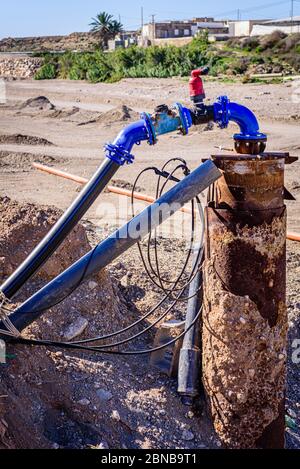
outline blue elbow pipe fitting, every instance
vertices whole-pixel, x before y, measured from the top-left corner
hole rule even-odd
[[[222,128],[226,128],[231,120],[232,121],[238,124],[240,128],[240,133],[234,135],[234,140],[244,140],[249,141],[253,140],[257,141],[258,140],[262,141],[267,139],[267,136],[259,131],[259,125],[256,117],[252,111],[246,107],[236,103],[232,103],[227,96],[220,96],[214,106],[214,121]]]
[[[121,131],[113,143],[109,143],[105,145],[106,157],[115,162],[121,166],[125,164],[133,163],[135,157],[130,153],[134,145],[139,145],[141,142],[149,139],[148,130],[144,120],[142,119],[138,121],[131,124]]]

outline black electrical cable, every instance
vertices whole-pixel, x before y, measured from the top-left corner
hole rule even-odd
[[[197,274],[197,272],[191,274],[185,286],[175,288],[179,281],[187,281],[182,279],[191,256],[193,249],[195,230],[195,220],[194,199],[192,202],[192,230],[190,244],[187,257],[182,270],[175,281],[170,281],[162,278],[159,271],[157,250],[156,229],[154,239],[152,238],[150,232],[148,239],[148,257],[149,269],[144,257],[141,243],[137,243],[138,248],[144,268],[149,278],[154,285],[166,293],[168,292],[173,293],[187,287]],[[188,175],[190,171],[185,161],[181,158],[172,158],[163,166],[162,170],[157,172],[159,176],[156,193],[156,198],[158,198],[162,193],[168,181],[174,179],[174,174],[179,168],[183,169],[184,175]],[[131,201],[132,211],[132,216],[135,216],[134,207],[134,192],[140,178],[145,172],[154,170],[153,166],[144,169],[138,176],[134,182]],[[156,262],[157,270],[154,269],[150,255],[150,248],[152,239],[153,239],[156,253]],[[179,165],[166,177],[166,172],[165,170],[168,164],[177,161],[182,164]],[[196,198],[200,218],[203,219],[202,212],[202,206],[199,197]],[[167,180],[160,190],[160,180],[163,175]],[[171,289],[166,288],[163,284],[163,281],[174,285]],[[186,301],[190,298],[179,298],[181,302]],[[199,254],[198,262],[200,259],[201,251]],[[159,282],[156,281],[154,277],[158,278]],[[152,271],[151,275],[150,269]]]
[[[182,169],[185,176],[189,176],[190,171],[185,160],[183,158],[175,157],[177,158],[172,158],[167,161],[162,168],[161,173],[158,178],[156,196],[157,198],[162,194],[164,189],[169,181],[173,179],[175,171],[180,168]],[[156,271],[151,267],[151,269],[155,277],[159,279],[162,289],[164,289],[161,281],[171,284],[176,283],[167,279],[163,279],[159,271],[159,264],[158,259],[157,244],[156,231],[155,229],[154,246],[156,267]],[[166,180],[162,188],[160,190],[160,183],[162,175],[164,174],[167,167],[170,163],[177,161],[181,163],[181,165],[178,165],[173,172],[169,174],[169,176]],[[195,223],[194,210],[194,200],[191,201],[192,209],[192,226],[190,246],[189,255],[189,259],[191,254],[194,241],[194,237],[195,231],[194,227]],[[148,260],[150,264],[151,262],[149,255],[150,253],[148,248]],[[198,204],[199,214],[200,212],[200,207]],[[150,247],[150,239],[149,241],[148,247]],[[187,265],[185,265],[184,270]],[[151,232],[150,235],[151,238]]]
[[[163,282],[166,282],[166,280],[162,278],[159,267],[158,253],[157,246],[157,228],[154,231],[154,237],[152,238],[152,232],[149,233],[148,245],[147,254],[148,263],[153,274],[159,281],[160,287],[163,291],[171,291],[164,287]],[[189,261],[192,253],[195,235],[195,228],[194,205],[194,200],[192,200],[192,224],[190,245],[187,256],[186,261],[183,266],[182,270],[178,278],[182,279]],[[161,189],[159,181],[160,181],[161,177],[159,177],[157,185],[156,196],[157,200],[162,194],[165,188],[171,177],[175,174],[177,170],[182,169],[186,169],[187,167],[181,164],[176,167],[169,175]],[[154,243],[154,247],[155,259],[156,271],[154,268],[151,259],[151,240],[153,239]],[[159,286],[152,277],[153,284],[154,282],[159,288]],[[176,282],[169,281],[170,285],[171,284]]]
[[[201,285],[195,294],[183,299],[181,298],[186,288],[196,276],[198,271],[197,267],[202,251],[200,246],[198,254],[197,261],[194,266],[188,282],[182,287],[178,289],[180,292],[174,300],[174,301],[168,308],[155,322],[150,324],[147,328],[130,337],[112,344],[107,344],[97,347],[105,348],[116,347],[124,344],[136,339],[150,330],[157,324],[163,320],[180,300],[182,301],[186,301],[192,298],[198,294],[202,287]],[[108,339],[127,331],[131,329],[138,324],[151,315],[163,304],[160,302],[149,312],[138,321],[132,325],[115,333],[84,340],[72,342],[74,344],[79,344],[90,343]],[[177,283],[179,283],[180,278],[178,277],[172,290],[165,291],[166,295],[165,299],[171,299],[176,287]],[[133,186],[132,195],[134,194],[139,175]],[[149,170],[153,170],[153,167],[142,170],[140,174],[148,171]],[[186,261],[182,274],[185,272],[188,261]],[[190,171],[185,166],[185,175]],[[170,174],[168,179],[172,177],[176,169]],[[202,207],[199,199],[199,212]],[[159,195],[161,195],[164,189],[164,186],[161,190]],[[168,163],[167,162],[163,170],[164,170]],[[193,207],[193,214],[194,216],[194,205]],[[133,212],[132,214],[133,218],[135,216]],[[194,222],[193,224],[193,233],[194,231]],[[148,245],[149,247],[150,242],[149,240]]]
[[[188,282],[182,287],[178,289],[179,293],[173,302],[161,316],[153,323],[149,325],[149,326],[133,336],[119,341],[112,344],[107,344],[99,346],[95,346],[95,348],[99,347],[103,348],[116,347],[124,344],[136,339],[147,332],[166,317],[175,305],[180,301],[186,301],[197,295],[201,289],[201,286],[195,294],[185,299],[181,299],[186,287],[188,286],[197,274],[197,265],[200,259],[200,255],[202,254],[202,249],[199,249],[198,257]],[[177,283],[179,283],[180,278],[178,278],[172,290],[165,291],[166,297],[157,304],[153,309],[137,321],[129,326],[113,333],[79,341],[72,342],[72,344],[83,344],[96,342],[111,338],[124,333],[136,326],[153,314],[167,299],[172,299],[172,294],[174,293]],[[178,167],[169,174],[164,171],[167,165],[172,161],[176,161],[178,159],[174,158],[168,162],[167,162],[161,171],[154,167],[145,168],[138,176],[132,188],[132,203],[133,201],[133,197],[140,175],[145,173],[150,170],[153,170],[161,176],[161,173],[168,180],[172,179],[177,179],[172,176]],[[179,160],[184,163],[179,166],[184,168],[185,175],[189,174],[190,172],[184,160]],[[186,261],[182,274],[185,272],[188,262]],[[199,213],[201,213],[201,204],[199,199]],[[164,190],[164,186],[160,192],[160,196]],[[136,216],[133,209],[132,217]],[[194,219],[194,205],[193,208],[193,214],[192,218]],[[193,233],[194,231],[194,222],[193,224]]]
[[[138,338],[149,331],[150,330],[165,318],[178,302],[179,297],[184,293],[184,290],[182,290],[176,299],[167,309],[163,314],[146,328],[136,334],[135,335],[117,342],[103,345],[93,346],[92,348],[98,349],[101,348],[101,349],[118,347],[119,346],[125,344]],[[71,343],[73,344],[79,344],[95,342],[103,339],[99,338],[95,338],[93,339],[89,339],[81,341],[75,341]],[[203,287],[201,286],[195,294],[191,296],[191,298],[197,295],[201,289]]]
[[[149,236],[148,251],[148,261],[151,269],[156,278],[158,278],[160,284],[163,291],[169,291],[163,284],[164,282],[171,284],[175,282],[169,281],[162,278],[159,266],[158,252],[157,245],[157,237],[156,235],[157,231],[155,228],[154,237],[154,245],[155,259],[156,271],[153,267],[151,260],[150,248],[151,238],[151,232]],[[182,269],[182,276],[180,273],[180,278],[184,281],[182,278],[184,274],[189,261],[191,257],[193,251],[193,247],[195,239],[195,227],[194,200],[191,201],[192,211],[192,220],[191,237],[190,246],[188,251],[188,255],[185,263]],[[170,179],[178,169],[183,169],[184,174],[185,176],[190,173],[190,172],[186,164],[184,165],[179,165],[170,173],[170,177],[166,179],[161,189],[160,186],[160,179],[159,177],[157,188],[157,198],[161,196],[166,186]],[[198,203],[199,215],[201,210],[201,204]],[[168,162],[162,169],[164,170]],[[173,287],[173,292],[177,290]],[[190,283],[191,279],[187,282]],[[184,301],[184,299],[181,300]]]
[[[36,340],[32,339],[19,338],[17,339],[13,338],[12,342],[17,344],[21,344],[37,346],[42,346],[60,348],[66,349],[81,350],[95,352],[104,354],[128,356],[129,355],[141,355],[150,354],[154,352],[162,350],[169,347],[175,343],[187,334],[197,322],[202,312],[202,306],[201,308],[193,321],[188,328],[175,338],[161,346],[150,349],[141,350],[123,351],[104,350],[68,343],[61,342]]]
[[[113,333],[102,336],[94,337],[96,338],[87,339],[82,341],[72,342],[73,344],[77,344],[90,343],[102,340],[108,339],[126,332],[139,324],[150,316],[169,298],[171,298],[171,294],[175,292],[172,289],[152,310],[142,317],[137,321],[129,326]],[[109,344],[106,346],[112,347],[117,346],[135,339],[145,333],[162,320],[170,311],[177,303],[180,299],[186,287],[193,279],[197,274],[197,270],[198,269],[194,268],[190,276],[191,277],[188,283],[181,289],[180,293],[174,301],[173,303],[162,316],[151,325],[144,330],[140,332],[134,336],[123,341],[118,342],[114,344]],[[90,258],[88,265],[86,267],[80,282],[80,284],[85,275],[91,260]],[[195,296],[198,292],[196,294],[183,300],[185,301]],[[150,168],[146,168],[146,170],[141,171],[144,172]],[[201,251],[200,249],[199,255],[200,257]],[[173,159],[169,161],[177,160]],[[78,288],[78,284],[77,286],[74,288]],[[196,271],[194,275],[195,269]],[[133,190],[134,193],[134,187]]]
[[[99,352],[123,355],[150,353],[154,351],[163,349],[174,343],[189,331],[188,330],[169,343],[155,349],[143,350],[145,351],[118,352],[103,349],[112,348],[131,342],[150,330],[164,318],[178,302],[183,294],[186,288],[192,280],[192,276],[197,275],[197,266],[199,259],[195,265],[193,271],[187,284],[182,287],[177,297],[164,313],[153,323],[143,330],[133,336],[115,343],[89,347],[83,346],[81,344],[94,342],[115,336],[130,330],[152,314],[169,298],[171,299],[175,287],[179,282],[185,272],[189,259],[194,241],[195,218],[194,211],[194,199],[192,202],[192,226],[191,251],[179,277],[174,282],[173,288],[168,291],[162,285],[162,289],[165,291],[166,295],[152,310],[133,324],[114,333],[99,337],[71,343],[38,340],[19,338],[13,341],[30,345],[39,345],[52,346],[66,348],[71,348]],[[160,182],[157,186],[157,196],[162,194],[164,189],[169,181],[180,181],[174,175],[178,169],[183,169],[185,175],[189,174],[189,170],[184,160],[177,158],[173,158],[166,163],[161,171],[156,168],[147,168],[141,172],[136,181],[132,191],[132,197],[136,186],[138,178],[146,171],[153,170],[159,175],[159,182],[161,177],[165,177],[166,181],[160,190]],[[84,279],[89,266],[91,262],[97,246],[92,251],[81,277],[79,281],[72,291],[62,299],[56,303],[40,311],[41,312],[51,308],[61,303],[77,289]],[[182,164],[177,166],[170,174],[165,171],[166,166],[172,161],[182,161]],[[157,258],[157,273],[154,271],[158,278],[161,280]],[[198,201],[199,214],[201,212],[199,206],[202,207],[199,199]],[[202,249],[200,246],[198,256],[201,255]],[[149,245],[151,240],[151,233],[149,239]],[[197,291],[191,298],[197,294]],[[155,246],[156,244],[156,236],[155,238]]]

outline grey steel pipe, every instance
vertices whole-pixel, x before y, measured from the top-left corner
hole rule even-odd
[[[39,317],[44,311],[64,298],[74,290],[82,280],[91,276],[105,267],[145,236],[152,230],[157,227],[178,210],[185,204],[190,201],[221,177],[221,173],[211,160],[201,165],[188,176],[157,200],[157,202],[148,207],[142,212],[105,240],[41,289],[25,302],[10,315],[10,321],[21,331]]]
[[[3,284],[0,288],[0,290],[7,298],[11,299],[25,283],[47,260],[59,246],[94,202],[109,182],[119,168],[120,165],[106,158],[103,163],[88,184],[84,188],[69,208],[52,228],[46,236],[33,251],[17,269]]]
[[[185,324],[185,330],[188,331],[184,337],[183,344],[180,353],[178,375],[178,393],[181,395],[183,404],[191,406],[193,403],[194,399],[199,393],[200,363],[201,365],[201,347],[200,324],[200,318],[191,329],[190,327],[202,306],[203,292],[200,287],[201,287],[203,280],[202,269],[203,257],[197,250],[195,255],[194,266],[197,270],[197,274],[194,278],[190,285],[189,292],[189,299]]]

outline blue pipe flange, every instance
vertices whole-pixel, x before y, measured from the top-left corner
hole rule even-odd
[[[222,129],[227,128],[230,119],[229,118],[229,105],[230,101],[228,97],[226,96],[221,96],[219,97],[218,97],[217,101],[214,106],[215,114],[215,121],[219,126]]]
[[[253,135],[238,133],[233,135],[234,140],[249,141],[254,141],[259,140],[264,141],[262,140],[267,140],[267,135],[263,133],[258,132],[257,134]]]
[[[121,146],[112,143],[108,143],[105,145],[106,157],[115,162],[121,166],[123,166],[126,162],[126,164],[130,164],[134,162],[134,156],[130,152],[126,150]]]
[[[155,145],[157,142],[156,132],[152,121],[151,115],[147,113],[143,112],[140,117],[144,120],[147,131],[149,137],[148,141],[149,145]]]
[[[182,127],[181,130],[183,135],[187,135],[189,131],[189,129],[192,125],[192,119],[190,111],[179,103],[175,103],[174,107],[178,112],[180,119]]]

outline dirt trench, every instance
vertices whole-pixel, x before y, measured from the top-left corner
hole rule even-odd
[[[98,448],[186,449],[216,447],[217,441],[203,408],[198,406],[191,410],[181,404],[177,391],[177,383],[150,366],[149,356],[124,357],[39,347],[8,344],[7,349],[7,360],[5,365],[0,365],[0,448],[48,448],[52,449],[67,448],[73,449]],[[142,298],[149,287],[141,281],[138,287],[133,287],[141,273],[139,269],[134,270],[134,276],[129,276],[128,267],[118,260],[110,269],[116,275],[104,271],[85,282],[68,298],[61,304],[51,309],[25,330],[26,337],[59,340],[71,340],[72,335],[81,340],[117,330],[130,324],[139,319],[142,313],[132,300],[134,296]],[[0,200],[0,282],[7,278],[47,232],[62,212],[53,207],[43,207],[27,203],[21,204],[3,196]],[[88,230],[81,225],[77,226],[55,254],[14,298],[14,307],[91,248],[87,235],[91,230],[90,223]],[[148,334],[137,341],[133,347],[137,349],[147,348],[153,344],[153,335]],[[129,280],[130,285],[124,287],[119,275]],[[133,254],[128,254],[136,269],[137,262]],[[140,331],[141,324],[134,332]]]

